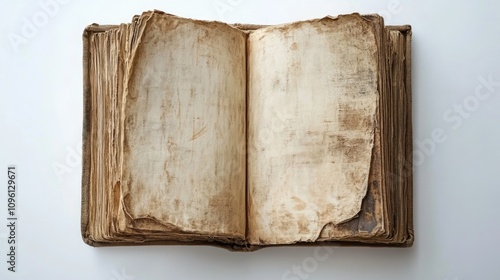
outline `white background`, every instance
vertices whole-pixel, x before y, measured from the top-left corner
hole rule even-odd
[[[277,279],[499,279],[500,219],[500,147],[500,1],[432,1],[428,0],[340,1],[275,1],[225,0],[173,1],[97,1],[58,0],[49,10],[42,7],[51,0],[23,1],[1,1],[0,37],[0,279]],[[83,243],[80,236],[80,201],[82,102],[82,31],[89,23],[112,24],[130,22],[132,16],[151,9],[158,9],[184,17],[231,22],[274,24],[357,11],[363,13],[381,13],[389,24],[411,24],[413,28],[413,79],[415,162],[414,188],[416,241],[411,249],[371,248],[334,248],[329,252],[312,248],[270,248],[251,253],[236,253],[217,248],[189,246],[94,248]],[[7,179],[6,169],[10,163],[18,166],[18,260],[15,274],[7,271],[6,254]]]

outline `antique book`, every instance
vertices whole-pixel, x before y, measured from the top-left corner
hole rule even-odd
[[[83,36],[84,110],[83,137],[82,210],[81,224],[83,240],[92,246],[166,244],[214,245],[232,250],[251,251],[267,246],[298,245],[351,245],[408,247],[413,244],[412,188],[411,47],[411,26],[386,26],[379,15],[349,14],[271,26],[235,24],[187,19],[157,11],[150,11],[134,17],[131,24],[87,26]]]

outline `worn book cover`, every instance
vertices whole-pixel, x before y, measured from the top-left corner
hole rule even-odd
[[[323,245],[411,246],[413,242],[412,193],[411,46],[411,26],[385,26],[381,16],[351,14],[270,26],[235,24],[187,19],[157,11],[150,11],[134,17],[131,23],[118,25],[90,25],[85,29],[83,37],[84,106],[82,196],[82,235],[85,242],[93,246],[167,244],[215,245],[232,250],[249,251],[268,246]]]

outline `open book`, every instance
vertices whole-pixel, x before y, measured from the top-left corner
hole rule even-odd
[[[412,216],[412,143],[410,57],[410,26],[386,27],[378,15],[345,15],[272,26],[235,25],[182,18],[154,10],[133,18],[132,23],[113,26],[90,25],[84,32],[84,100],[82,206],[82,235],[86,243],[94,246],[156,244],[210,244],[236,250],[251,250],[273,245],[357,244],[391,246],[411,246],[413,239]]]

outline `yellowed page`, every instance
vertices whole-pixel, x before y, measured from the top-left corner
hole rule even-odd
[[[377,84],[378,63],[376,34],[373,24],[358,15],[349,15],[265,28],[252,32],[249,37],[249,141],[248,177],[249,213],[249,239],[252,244],[288,244],[301,241],[308,242],[315,241],[327,224],[339,224],[354,218],[360,210],[363,197],[366,195],[374,137],[378,97]]]
[[[131,51],[124,104],[124,143],[121,191],[121,210],[129,220],[119,225],[137,229],[181,231],[185,233],[205,234],[212,237],[245,237],[245,176],[246,94],[245,35],[241,31],[221,23],[210,23],[185,19],[163,14],[142,15],[135,28],[137,34],[132,36]]]

